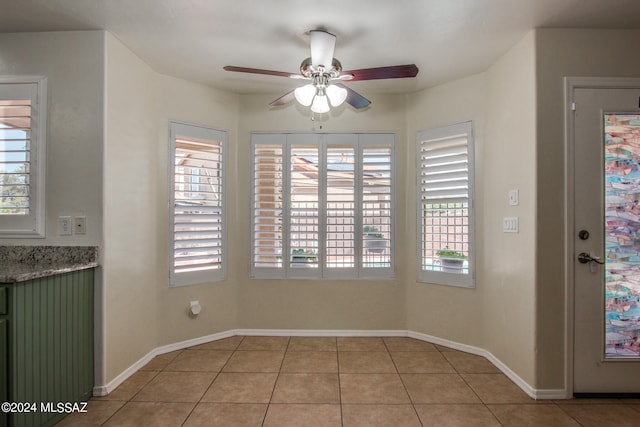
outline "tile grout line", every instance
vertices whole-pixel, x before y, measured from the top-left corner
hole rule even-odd
[[[167,364],[166,366],[161,369],[157,371],[151,370],[150,371],[155,373],[144,385],[126,400],[125,400],[123,405],[106,419],[103,423],[99,424],[102,426],[106,425],[110,420],[114,417],[130,403],[132,403],[134,398],[147,386],[162,372],[163,372],[165,368],[183,352],[181,349]],[[136,373],[141,372],[143,369],[139,369]]]
[[[340,362],[338,344],[338,338],[335,336],[336,362],[336,366],[338,381],[338,389],[340,409],[340,423],[342,427],[344,427],[344,417],[342,397],[341,379],[340,372]]]
[[[387,351],[388,355],[392,362],[396,370],[396,372],[411,404],[413,410],[421,426],[424,427],[424,425],[415,406],[415,402],[413,400],[399,371],[397,364],[393,358],[390,350],[385,339],[382,338],[383,343]]]
[[[563,409],[556,401],[552,401],[552,402],[555,406],[559,408],[560,411],[569,417],[577,423],[578,425],[583,426],[583,424],[581,423],[574,417]]]
[[[215,381],[220,375],[225,367],[244,339],[244,336],[237,345],[235,349],[231,351],[231,353],[223,365],[221,366],[209,385],[207,387],[187,416],[181,425],[184,426],[200,403],[203,403],[202,400],[212,386]],[[189,348],[185,349],[189,351]]]
[[[265,411],[261,425],[262,427],[265,424],[267,415],[272,404],[273,397],[278,383],[284,362],[285,361],[289,346],[291,342],[291,336],[288,336],[287,343],[285,347],[282,359],[280,363],[280,366],[277,372],[276,378],[274,382],[270,397]]]

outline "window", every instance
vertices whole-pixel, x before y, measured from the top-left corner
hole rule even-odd
[[[44,200],[46,113],[46,78],[0,78],[0,238],[43,238],[45,225]]]
[[[473,203],[473,151],[472,122],[465,123],[419,132],[417,136],[419,182],[418,183],[418,209],[418,229],[420,234],[418,280],[425,282],[468,287],[474,287]]]
[[[260,134],[252,134],[253,173],[252,210],[252,277],[267,278],[376,278],[393,277],[393,176],[394,136],[390,134]]]
[[[170,285],[185,285],[225,279],[224,226],[224,148],[226,141],[226,132],[180,123],[170,123],[172,171],[171,176],[170,208],[171,206]]]

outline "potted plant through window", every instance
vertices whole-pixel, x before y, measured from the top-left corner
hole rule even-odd
[[[313,249],[308,249],[299,248],[295,249],[292,249],[291,262],[291,268],[310,268],[317,264],[317,252]]]
[[[465,261],[468,257],[462,252],[458,251],[449,249],[446,245],[443,249],[436,251],[436,254],[439,258],[441,266],[443,272],[461,273]]]
[[[387,247],[387,241],[377,227],[367,225],[363,227],[364,247],[367,252],[374,253],[383,253]]]

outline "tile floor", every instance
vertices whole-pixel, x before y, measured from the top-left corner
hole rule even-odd
[[[414,426],[640,426],[640,400],[533,401],[485,358],[409,338],[397,337],[270,337],[236,336],[156,357],[108,396],[91,399],[86,414],[73,414],[62,421],[58,426],[257,426],[391,426],[395,427]]]

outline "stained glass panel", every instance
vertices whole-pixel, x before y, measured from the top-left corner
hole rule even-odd
[[[605,196],[605,233],[606,257],[604,302],[605,306],[605,356],[610,359],[633,358],[640,358],[640,115],[620,114],[604,114]]]

